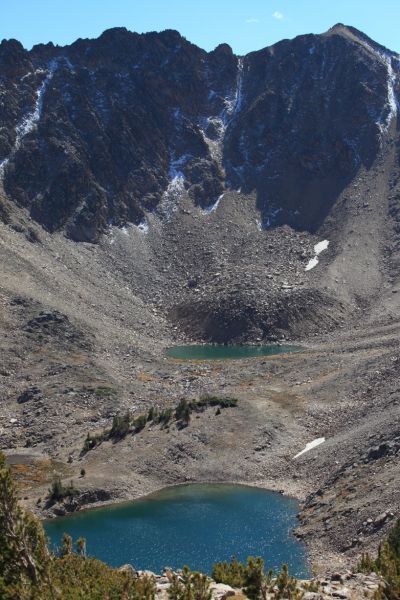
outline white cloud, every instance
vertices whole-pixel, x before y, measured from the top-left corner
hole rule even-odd
[[[275,19],[280,20],[282,20],[284,17],[283,13],[282,13],[279,11],[275,11],[272,15]]]
[[[249,18],[244,22],[249,23],[258,23],[261,21],[257,18]]]

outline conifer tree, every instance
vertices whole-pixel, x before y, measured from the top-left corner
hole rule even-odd
[[[40,586],[43,581],[48,581],[50,558],[48,553],[44,531],[39,521],[32,515],[22,509],[19,505],[15,486],[11,476],[10,469],[6,466],[4,454],[0,453],[0,579],[4,587],[13,586],[17,589],[21,587]]]

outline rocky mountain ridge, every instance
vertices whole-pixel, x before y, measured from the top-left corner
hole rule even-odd
[[[0,175],[4,190],[3,206],[8,201],[27,208],[33,218],[50,231],[63,230],[74,240],[96,241],[111,223],[119,226],[129,222],[147,227],[146,214],[155,212],[166,220],[186,193],[194,204],[211,211],[226,190],[237,189],[246,194],[255,192],[262,228],[285,224],[296,228],[316,232],[341,193],[362,167],[370,169],[393,119],[397,118],[400,62],[398,56],[372,41],[358,30],[338,24],[323,35],[304,35],[238,58],[225,43],[208,53],[188,42],[175,30],[139,35],[120,28],[108,30],[95,40],[81,40],[62,48],[47,43],[26,51],[17,40],[3,41],[0,46],[0,67],[2,108],[0,118]]]

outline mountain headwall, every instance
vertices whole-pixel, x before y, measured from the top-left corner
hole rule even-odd
[[[29,53],[15,39],[0,43],[0,177],[6,199],[28,209],[33,219],[50,231],[63,230],[74,240],[96,241],[109,224],[141,223],[147,212],[158,211],[161,217],[168,215],[178,195],[188,194],[193,203],[204,208],[212,206],[225,190],[234,189],[256,194],[263,228],[283,224],[313,232],[319,227],[342,191],[362,166],[369,170],[392,121],[396,118],[400,65],[398,56],[373,42],[356,30],[339,24],[323,35],[304,35],[237,58],[225,43],[208,53],[188,42],[176,30],[140,35],[121,28],[108,30],[95,40],[79,40],[69,46],[37,45]]]

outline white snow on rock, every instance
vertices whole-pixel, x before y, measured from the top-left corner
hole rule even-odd
[[[170,180],[168,185],[162,196],[161,202],[157,210],[157,211],[161,217],[168,221],[171,217],[173,212],[175,212],[178,208],[180,198],[185,191],[185,185],[184,187],[185,177],[181,169],[187,161],[194,157],[190,155],[186,154],[178,158],[171,160],[169,170],[169,176]]]
[[[0,161],[0,181],[2,180],[4,176],[4,172],[7,165],[9,161],[9,159],[8,157]]]
[[[388,128],[393,118],[396,117],[398,110],[398,102],[396,97],[394,88],[396,81],[396,76],[393,69],[392,64],[391,58],[386,55],[384,59],[386,63],[388,75],[387,82],[387,99],[389,107],[389,113],[386,122],[386,129]]]
[[[376,49],[369,45],[368,44],[369,51],[382,60],[386,67],[387,73],[387,95],[386,106],[389,110],[385,120],[383,112],[376,123],[380,130],[381,134],[386,133],[392,121],[397,115],[399,106],[399,102],[395,93],[395,88],[397,76],[393,68],[392,60],[399,60],[397,56],[387,51]]]
[[[244,63],[242,57],[238,59],[236,81],[234,87],[227,96],[223,98],[224,106],[222,111],[216,115],[201,117],[198,122],[199,130],[205,143],[207,144],[211,158],[217,162],[221,171],[224,173],[225,169],[222,162],[223,148],[225,133],[230,122],[242,108],[243,100],[243,77]],[[217,95],[215,91],[211,89],[207,99],[212,100]]]
[[[305,271],[308,271],[314,268],[318,263],[319,262],[318,257],[317,258],[316,256],[309,260],[309,261],[306,267],[305,266]]]
[[[325,438],[321,437],[314,440],[306,444],[305,448],[293,457],[293,459],[295,459],[312,449],[316,447],[325,442]]]
[[[202,117],[199,121],[199,129],[204,141],[207,145],[211,156],[215,161],[221,165],[222,161],[222,146],[226,128],[226,125],[221,115],[220,116],[208,117]],[[207,133],[210,127],[214,133],[211,138]]]
[[[235,89],[233,94],[231,97],[225,98],[225,106],[226,108],[224,121],[226,122],[227,118],[239,112],[241,108],[243,99],[243,57],[240,57],[238,60],[236,83]]]
[[[6,166],[16,153],[20,147],[23,140],[36,126],[42,114],[43,104],[43,100],[47,87],[53,76],[58,66],[58,60],[53,60],[48,64],[47,74],[36,92],[36,99],[33,111],[24,116],[20,122],[16,126],[15,131],[16,135],[14,145],[9,156],[0,162],[0,180],[3,179]],[[41,72],[39,69],[36,73]]]
[[[216,211],[220,202],[224,196],[224,194],[221,194],[216,201],[212,204],[208,206],[204,209],[204,212],[208,214]]]
[[[147,234],[149,230],[149,225],[147,220],[145,219],[143,219],[138,225],[137,227],[140,232]]]
[[[324,240],[314,245],[314,249],[315,255],[312,259],[310,259],[306,267],[305,266],[305,271],[308,271],[314,268],[319,262],[319,261],[318,257],[321,252],[327,249],[329,245],[329,241],[328,240]]]
[[[316,255],[318,255],[323,251],[327,249],[329,245],[329,241],[328,240],[324,240],[322,241],[317,243],[314,247],[314,251]]]

